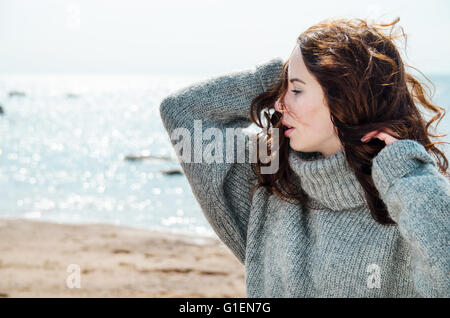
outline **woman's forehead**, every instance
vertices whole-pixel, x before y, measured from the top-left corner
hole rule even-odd
[[[289,79],[294,78],[300,78],[304,80],[308,78],[308,72],[305,65],[300,51],[298,49],[298,52],[293,52],[290,57],[289,61],[288,70],[288,77]]]

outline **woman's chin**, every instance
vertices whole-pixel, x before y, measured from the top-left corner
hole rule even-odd
[[[313,152],[317,152],[318,151],[314,148],[316,147],[309,147],[300,141],[291,139],[289,144],[292,149],[296,151],[307,153]]]
[[[302,146],[302,143],[301,143],[297,140],[290,138],[289,144],[292,149],[296,151],[301,151],[303,152],[305,148],[306,147]]]

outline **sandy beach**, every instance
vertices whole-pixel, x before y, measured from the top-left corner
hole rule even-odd
[[[109,225],[73,225],[18,219],[0,219],[0,297],[245,297],[245,268],[221,241],[212,238],[201,238]],[[79,287],[68,288],[66,279],[78,271],[73,271],[73,266],[79,269]]]

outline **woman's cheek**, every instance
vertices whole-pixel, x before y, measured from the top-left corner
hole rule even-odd
[[[310,125],[314,119],[313,113],[315,113],[309,109],[307,105],[298,105],[295,112],[294,111],[294,116],[297,123],[306,126]]]

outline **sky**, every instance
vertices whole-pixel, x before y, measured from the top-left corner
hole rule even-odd
[[[450,54],[450,42],[447,37],[450,32],[450,0],[419,1],[415,0],[379,0],[375,1],[347,0],[295,1],[191,0],[187,1],[109,0],[0,0],[0,74],[158,74],[204,76],[250,67],[275,57],[288,58],[299,35],[310,26],[328,18],[355,17],[390,23],[395,17],[400,17],[399,24],[407,35],[405,62],[428,74],[450,73],[450,64],[447,58]],[[405,43],[401,42],[402,53]]]

